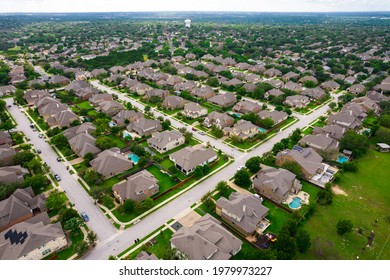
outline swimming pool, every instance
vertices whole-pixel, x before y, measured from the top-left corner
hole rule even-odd
[[[292,209],[299,209],[301,206],[301,198],[297,197],[294,197],[292,201],[289,203],[289,207]]]
[[[137,155],[133,154],[129,154],[128,157],[130,160],[134,162],[134,164],[137,164],[139,161],[139,157]]]
[[[258,131],[259,130],[261,133],[265,133],[268,131],[266,129],[259,127]]]
[[[344,163],[348,161],[349,159],[349,158],[345,156],[340,154],[338,157],[337,162],[342,163]]]
[[[124,131],[122,135],[123,138],[130,137],[131,137],[131,135],[128,131]]]

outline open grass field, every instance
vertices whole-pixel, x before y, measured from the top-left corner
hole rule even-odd
[[[390,193],[389,189],[390,173],[388,172],[390,164],[390,154],[380,153],[371,148],[364,156],[357,161],[359,170],[355,173],[345,173],[343,178],[338,184],[342,190],[346,192],[347,196],[343,195],[335,195],[332,206],[317,206],[317,211],[303,227],[311,234],[312,242],[312,246],[307,253],[298,255],[299,259],[358,259],[390,259],[390,224],[389,220],[390,212]],[[355,230],[347,234],[343,237],[338,235],[336,231],[336,223],[341,219],[348,219],[353,222]],[[367,238],[370,234],[372,229],[376,235],[372,248],[367,248]],[[378,219],[377,223],[374,221]]]
[[[87,101],[83,101],[85,102],[78,103],[77,106],[78,107],[81,109],[88,109],[95,108]]]

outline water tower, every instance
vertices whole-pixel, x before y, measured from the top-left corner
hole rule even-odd
[[[186,19],[185,22],[185,26],[186,28],[190,28],[191,26],[191,20],[190,19]]]

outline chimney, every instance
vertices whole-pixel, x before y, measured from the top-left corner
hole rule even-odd
[[[246,205],[244,204],[242,208],[243,212],[246,212]]]

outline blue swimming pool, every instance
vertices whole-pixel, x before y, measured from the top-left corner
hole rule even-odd
[[[348,157],[347,157],[343,155],[339,155],[337,161],[337,162],[342,163],[344,163],[348,161],[349,160]]]
[[[139,157],[137,155],[133,154],[129,154],[128,157],[130,160],[134,162],[134,164],[137,164],[139,160]]]
[[[124,131],[122,135],[123,138],[130,137],[131,137],[131,135],[128,131]]]
[[[289,207],[292,209],[297,209],[301,207],[301,198],[297,197],[294,197],[292,201],[292,202],[289,203]]]
[[[266,133],[268,131],[265,129],[260,127],[258,130],[262,133]]]

